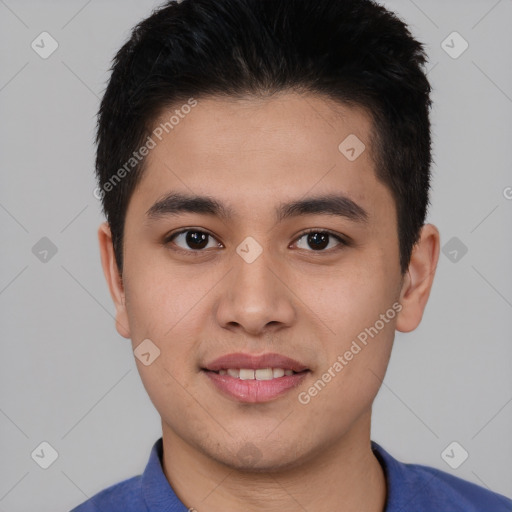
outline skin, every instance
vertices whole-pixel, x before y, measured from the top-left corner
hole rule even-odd
[[[136,360],[143,384],[162,419],[164,473],[180,499],[189,507],[210,512],[239,510],[260,511],[384,511],[386,496],[385,474],[370,448],[371,407],[386,372],[396,329],[403,332],[413,331],[420,322],[430,293],[439,254],[438,228],[426,223],[413,252],[408,272],[400,273],[395,204],[388,188],[376,179],[369,138],[371,120],[365,112],[317,96],[283,93],[268,99],[204,98],[147,156],[145,172],[131,199],[126,213],[123,278],[116,267],[109,227],[104,222],[98,230],[103,269],[116,307],[117,332],[132,340],[133,349],[149,337],[162,353],[149,367]],[[299,387],[267,403],[243,404],[225,396],[215,389],[199,368],[219,356],[234,352],[276,352],[303,362],[311,371]],[[366,224],[328,214],[310,214],[276,222],[274,210],[280,203],[331,192],[347,195],[369,214]],[[146,211],[164,195],[172,191],[211,196],[233,209],[235,216],[229,221],[205,214],[183,213],[148,221]],[[352,341],[398,301],[403,308],[306,406],[298,401],[298,393],[308,390],[351,345]],[[206,249],[195,255],[183,236],[165,244],[166,235],[188,228],[212,233]],[[309,229],[330,230],[353,241],[345,247],[332,237],[327,248],[317,251],[301,233]],[[352,163],[337,148],[350,133],[366,143],[366,150]],[[250,265],[236,253],[237,246],[249,235],[261,245],[262,254]],[[250,444],[257,455],[251,463],[240,456]]]

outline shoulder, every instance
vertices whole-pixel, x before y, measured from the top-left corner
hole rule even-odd
[[[512,501],[504,496],[480,486],[440,470],[430,467],[414,464],[405,464],[409,472],[409,482],[419,486],[421,490],[419,494],[424,502],[429,504],[431,510],[439,510],[463,512],[512,512]]]
[[[72,510],[71,512],[97,512],[101,510],[112,512],[120,511],[127,512],[142,512],[146,510],[145,504],[143,503],[141,489],[141,476],[139,475],[125,480],[109,487],[99,492]]]
[[[400,510],[414,510],[418,512],[491,512],[512,512],[512,500],[502,495],[438,469],[422,465],[402,463],[395,459],[378,445],[372,441],[373,450],[385,471],[388,484],[388,512],[394,512]]]

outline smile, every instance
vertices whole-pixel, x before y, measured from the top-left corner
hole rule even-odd
[[[227,368],[229,369],[220,369],[217,373],[220,375],[228,375],[234,378],[238,378],[242,380],[271,380],[285,376],[290,376],[297,372],[290,369],[276,368],[247,369]]]

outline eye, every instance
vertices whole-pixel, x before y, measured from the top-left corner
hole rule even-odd
[[[204,231],[196,229],[188,229],[172,234],[165,239],[165,244],[172,242],[180,248],[188,252],[201,252],[203,249],[221,246],[219,242],[214,242],[215,238],[210,234]],[[180,243],[186,245],[180,245]]]
[[[190,253],[200,253],[209,248],[218,248],[222,246],[210,233],[197,229],[187,229],[172,234],[166,237],[164,244],[166,245],[171,243],[179,248],[179,250]],[[306,245],[313,250],[308,252],[328,252],[333,249],[341,248],[350,244],[341,237],[327,230],[311,229],[301,235],[295,242],[299,249],[307,249]],[[302,246],[300,244],[303,239]]]
[[[313,249],[313,252],[328,252],[327,250],[333,249],[332,242],[336,240],[337,244],[334,244],[334,248],[341,248],[350,245],[343,238],[329,231],[324,230],[312,229],[304,233],[297,239],[296,244],[298,245],[301,240],[304,239],[303,247],[298,246],[301,249],[306,249],[305,245],[307,245]]]

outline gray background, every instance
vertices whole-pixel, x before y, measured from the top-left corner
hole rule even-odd
[[[0,422],[1,436],[0,512],[39,511],[66,511],[107,486],[143,471],[152,443],[162,434],[158,417],[140,381],[129,342],[116,333],[112,316],[114,311],[101,270],[95,231],[102,218],[98,201],[92,196],[95,116],[113,54],[127,38],[131,27],[160,3],[155,1],[46,1],[0,0],[0,33],[2,48],[0,68],[1,169],[0,220],[3,236],[0,265],[0,299],[2,334],[0,366]],[[430,465],[512,497],[512,271],[512,188],[511,158],[512,146],[512,1],[396,1],[384,2],[408,23],[414,35],[427,44],[434,105],[432,115],[435,159],[432,204],[429,220],[440,228],[443,246],[456,237],[441,255],[434,287],[421,325],[413,334],[398,334],[388,373],[375,403],[372,438],[401,460]],[[47,469],[40,468],[30,455],[45,440],[58,451],[58,459]],[[440,454],[455,440],[470,454],[456,470],[449,467]],[[43,60],[30,45],[45,30],[60,44],[51,56]],[[455,30],[470,44],[459,58],[450,57],[440,44]],[[44,256],[32,248],[43,237],[49,238],[58,251]],[[449,41],[455,52],[461,48],[460,41]],[[469,250],[463,256],[461,243]],[[451,459],[460,457],[460,447]]]

